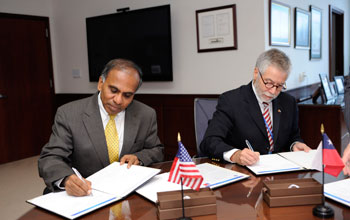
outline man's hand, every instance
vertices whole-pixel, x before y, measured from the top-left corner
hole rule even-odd
[[[241,165],[252,165],[258,162],[260,153],[258,152],[254,152],[248,149],[248,148],[244,148],[246,149],[236,151],[231,157],[230,160]]]
[[[120,163],[120,165],[122,165],[127,162],[128,164],[127,168],[129,168],[133,165],[139,165],[140,163],[140,162],[137,157],[137,156],[130,154],[126,155],[125,155],[121,158]]]
[[[77,176],[74,174],[72,174],[65,179],[65,183],[64,183],[67,194],[73,196],[83,196],[90,195],[91,193],[91,182],[87,180],[86,179],[82,180]]]
[[[350,142],[344,151],[342,159],[344,164],[345,165],[343,169],[344,175],[350,175]]]
[[[300,142],[296,142],[293,146],[293,152],[298,151],[303,151],[308,152],[312,149],[309,147],[305,144]]]

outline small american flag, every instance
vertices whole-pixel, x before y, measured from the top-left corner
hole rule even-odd
[[[181,182],[180,178],[182,177],[183,185],[184,185],[198,191],[203,181],[203,177],[200,173],[184,146],[181,142],[182,141],[178,141],[178,144],[179,148],[175,158],[172,165],[169,176],[168,181],[171,182],[175,183],[180,184]]]

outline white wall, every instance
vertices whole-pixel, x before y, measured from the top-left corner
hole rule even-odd
[[[221,52],[197,53],[195,11],[200,9],[232,4],[232,1],[226,0],[215,1],[207,0],[195,0],[189,1],[185,0],[169,1],[155,0],[151,1],[123,0],[110,1],[106,0],[99,1],[91,0],[62,0],[54,2],[54,17],[56,24],[52,29],[52,33],[56,36],[55,46],[57,53],[55,69],[56,74],[55,83],[57,93],[93,93],[96,89],[96,83],[88,82],[88,66],[85,17],[114,13],[117,8],[129,7],[135,9],[167,4],[171,4],[173,63],[173,82],[145,82],[139,91],[141,93],[167,93],[178,94],[201,93],[219,93],[237,86],[250,80],[254,59],[264,48],[263,22],[264,14],[262,0],[253,5],[245,0],[236,1],[237,13],[238,50],[234,50]],[[80,69],[82,77],[78,80],[72,77],[72,69]]]
[[[55,86],[56,93],[92,93],[96,91],[96,83],[89,83],[85,17],[114,13],[116,8],[130,7],[130,10],[161,5],[171,4],[173,63],[173,82],[145,82],[138,93],[189,94],[219,94],[227,90],[237,87],[250,81],[256,58],[263,50],[271,48],[268,44],[268,0],[238,0],[234,1],[226,0],[178,0],[174,1],[166,0],[150,0],[144,1],[134,0],[5,0],[0,0],[0,12],[46,16],[50,18],[51,39]],[[292,47],[277,47],[290,55],[293,65],[293,69],[287,83],[289,89],[318,82],[318,72],[328,72],[328,7],[329,3],[345,11],[344,16],[345,45],[344,52],[344,68],[347,72],[349,68],[349,53],[350,49],[349,40],[349,22],[350,2],[343,0],[311,0],[307,1],[299,0],[278,0],[289,4],[292,8],[299,7],[307,10],[310,4],[314,5],[323,9],[322,52],[322,60],[309,61],[309,54],[307,50],[294,49],[294,37],[292,37]],[[237,30],[238,50],[217,52],[197,53],[195,11],[201,9],[221,6],[236,3],[237,17]],[[72,69],[78,69],[81,73],[81,78],[72,78]],[[307,76],[304,81],[299,82],[299,74],[305,72]],[[292,28],[294,23],[292,18]]]
[[[350,43],[349,45],[350,37],[350,25],[349,21],[350,17],[350,1],[346,0],[310,0],[306,1],[302,0],[278,0],[292,7],[291,35],[291,47],[275,47],[282,50],[291,58],[293,66],[291,74],[287,81],[287,85],[288,89],[316,83],[320,81],[318,74],[321,73],[329,73],[329,36],[328,38],[329,30],[329,4],[338,8],[344,11],[344,67],[345,75],[348,75],[350,66]],[[309,60],[309,50],[295,49],[294,46],[294,8],[297,7],[309,11],[309,6],[312,5],[322,9],[322,52],[321,59],[317,60]],[[265,0],[265,38],[267,39],[265,43],[265,48],[270,49],[268,38],[269,30],[269,25],[268,20],[269,16],[268,9],[268,0]],[[300,76],[305,72],[306,76],[304,80],[300,80]]]

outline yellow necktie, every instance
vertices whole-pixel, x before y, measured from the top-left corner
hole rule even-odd
[[[119,203],[111,207],[110,209],[112,212],[113,213],[113,217],[115,217],[117,219],[122,218],[122,202]]]
[[[105,129],[105,133],[108,150],[108,152],[110,163],[117,161],[118,161],[119,157],[119,140],[118,133],[116,127],[115,120],[116,115],[110,115],[110,119],[107,124]]]

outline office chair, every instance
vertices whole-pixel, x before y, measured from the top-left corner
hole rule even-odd
[[[194,157],[202,157],[204,156],[201,152],[199,147],[208,126],[209,121],[212,117],[214,112],[215,112],[217,103],[219,101],[215,98],[195,98],[194,103],[194,113],[195,131],[197,150],[197,155]]]

